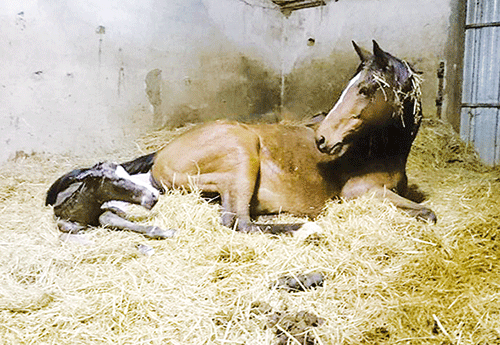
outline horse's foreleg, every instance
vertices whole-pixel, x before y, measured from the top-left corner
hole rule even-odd
[[[102,226],[105,226],[115,230],[126,230],[136,232],[142,234],[148,238],[157,239],[164,239],[173,237],[175,234],[175,230],[164,230],[158,227],[154,226],[149,226],[137,224],[125,219],[114,213],[110,211],[106,211],[99,217],[99,221]]]
[[[394,192],[383,187],[376,187],[371,189],[371,191],[374,191],[376,196],[380,198],[388,200],[394,204],[395,206],[411,216],[415,217],[415,218],[433,223],[436,223],[437,217],[434,212],[430,209],[420,204],[414,202],[401,196]]]

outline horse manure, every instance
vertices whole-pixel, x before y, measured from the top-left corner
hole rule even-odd
[[[295,314],[276,312],[268,317],[268,325],[271,327],[276,327],[277,345],[282,345],[291,344],[294,340],[301,344],[310,345],[318,344],[317,340],[314,337],[309,330],[312,327],[316,327],[320,326],[324,323],[324,319],[320,318],[312,313],[301,311]]]
[[[271,313],[272,312],[272,308],[268,303],[261,301],[256,301],[251,304],[251,308],[250,312],[253,314],[262,315],[266,315]]]
[[[294,292],[305,291],[314,288],[323,286],[324,277],[322,273],[318,272],[311,272],[313,273],[285,276],[281,277],[276,281],[271,284],[271,288],[277,288],[286,290],[290,292]]]
[[[362,343],[373,344],[377,344],[380,342],[385,342],[389,340],[390,338],[390,333],[388,329],[384,326],[380,326],[373,329],[364,333],[365,341]]]

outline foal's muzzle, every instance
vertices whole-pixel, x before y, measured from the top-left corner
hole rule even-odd
[[[151,209],[155,206],[158,201],[158,197],[155,195],[151,193],[151,195],[143,195],[141,202],[141,206],[142,206],[150,210]]]

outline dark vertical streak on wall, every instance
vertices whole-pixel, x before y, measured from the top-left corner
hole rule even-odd
[[[445,63],[444,61],[440,61],[439,66],[437,71],[438,87],[436,99],[436,114],[437,118],[441,119],[442,117],[442,113],[443,99],[444,97],[443,92],[445,73]]]
[[[103,36],[105,33],[105,27],[103,26],[98,26],[95,31],[99,36],[98,53],[98,65],[99,71],[100,73],[101,64],[102,48]]]
[[[148,97],[150,103],[153,107],[154,115],[154,126],[157,128],[163,126],[165,121],[163,117],[161,106],[162,101],[161,98],[161,86],[162,78],[160,69],[153,69],[147,74],[145,79],[146,89],[146,93]]]

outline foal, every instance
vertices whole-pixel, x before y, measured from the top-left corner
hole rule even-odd
[[[48,190],[45,205],[53,205],[58,227],[62,232],[76,233],[90,226],[105,226],[119,230],[128,230],[140,233],[150,238],[161,239],[174,236],[173,230],[163,230],[155,226],[146,226],[137,224],[124,218],[127,214],[124,210],[128,203],[138,204],[148,209],[152,208],[158,200],[159,191],[151,186],[149,182],[149,173],[142,180],[140,175],[131,175],[124,169],[140,171],[133,161],[119,165],[107,162],[99,163],[88,169],[77,169],[72,171],[56,180]]]

